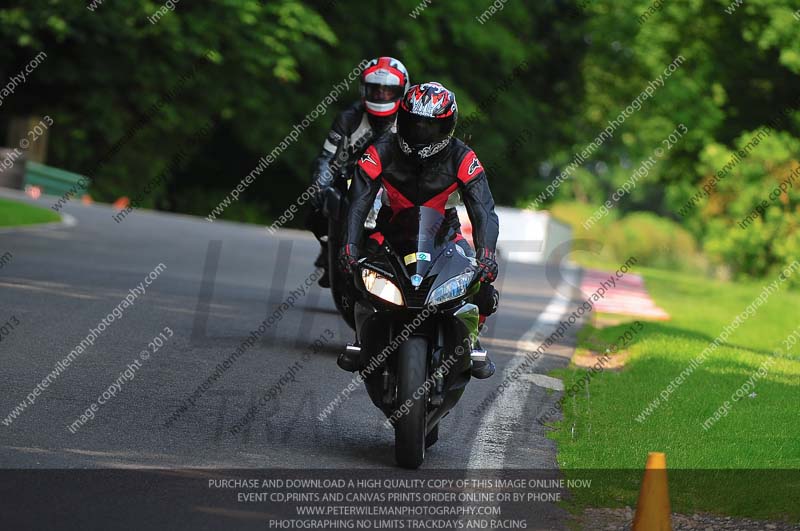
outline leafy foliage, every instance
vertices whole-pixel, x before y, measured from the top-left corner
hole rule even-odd
[[[800,150],[800,140],[785,133],[765,137],[749,157],[736,166],[728,178],[720,182],[718,191],[702,213],[709,218],[705,248],[718,262],[728,264],[738,276],[757,276],[774,275],[800,257],[800,199],[796,190],[800,183],[800,162],[796,159]],[[731,151],[720,145],[712,144],[701,153],[701,170],[720,166],[732,156]],[[741,149],[753,137],[754,132],[746,132],[734,144]],[[798,286],[798,281],[792,277],[793,284]]]
[[[651,0],[510,2],[482,23],[477,18],[490,7],[486,0],[431,3],[419,11],[419,0],[406,0],[367,7],[357,0],[219,0],[200,4],[181,2],[153,23],[147,19],[164,5],[154,0],[106,1],[89,10],[83,3],[49,0],[0,9],[0,80],[10,79],[41,50],[48,57],[0,107],[0,127],[16,117],[48,114],[56,121],[48,139],[50,164],[93,176],[92,194],[103,201],[138,194],[144,184],[167,167],[174,167],[162,185],[145,198],[144,206],[205,215],[365,58],[392,54],[407,64],[413,81],[439,80],[457,92],[462,121],[456,133],[473,146],[489,172],[496,199],[503,204],[527,205],[549,182],[679,56],[686,60],[561,186],[555,200],[602,204],[680,123],[689,130],[616,207],[620,216],[646,210],[682,223],[716,262],[729,265],[735,274],[764,275],[796,254],[797,212],[793,189],[757,223],[741,233],[730,230],[748,205],[774,184],[778,167],[788,165],[800,131],[796,97],[800,90],[800,22],[792,14],[796,7],[791,0],[748,0],[730,15],[725,10],[730,0],[665,2],[656,11]],[[310,183],[310,165],[336,113],[357,98],[356,82],[351,82],[327,113],[311,123],[225,214],[224,218],[266,222],[280,214]],[[725,163],[723,154],[748,133],[768,124],[785,109],[779,145],[771,142],[688,215],[678,214],[681,207]],[[209,120],[215,125],[207,136],[184,147]]]
[[[588,46],[580,67],[585,96],[574,119],[576,143],[563,150],[558,160],[563,164],[597,135],[624,108],[679,54],[687,59],[593,157],[560,188],[560,199],[597,204],[604,202],[655,149],[677,124],[685,124],[688,132],[618,206],[621,215],[638,210],[650,211],[677,220],[703,242],[703,248],[716,263],[730,268],[734,275],[765,275],[798,255],[796,227],[800,220],[796,206],[797,190],[791,190],[772,206],[763,220],[744,231],[735,226],[744,213],[756,205],[756,199],[768,194],[797,151],[795,141],[800,134],[800,117],[797,96],[800,91],[800,22],[791,15],[796,6],[790,0],[760,0],[744,2],[732,15],[726,14],[728,0],[661,3],[662,7],[643,22],[638,17],[654,4],[649,0],[633,0],[621,3],[594,2],[589,5],[585,28]],[[679,213],[682,206],[729,161],[726,155],[752,132],[777,120],[781,140],[772,139],[751,158],[685,217]]]

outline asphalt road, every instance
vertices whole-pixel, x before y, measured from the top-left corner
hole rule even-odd
[[[72,201],[63,211],[75,219],[75,225],[0,231],[0,255],[12,254],[0,270],[0,323],[18,322],[0,344],[0,422],[0,467],[7,469],[234,469],[383,469],[393,466],[393,436],[361,386],[323,422],[317,417],[353,376],[336,367],[336,356],[353,335],[337,315],[328,291],[314,285],[301,293],[312,272],[318,244],[307,233],[284,229],[271,237],[263,227],[151,212],[135,212],[118,224],[113,220],[114,210],[104,205],[85,206]],[[459,406],[442,422],[439,442],[428,452],[424,469],[555,469],[557,449],[534,419],[553,404],[560,394],[547,391],[553,382],[537,375],[568,363],[574,335],[565,336],[482,415],[473,415],[474,410],[522,359],[521,347],[551,327],[574,293],[547,280],[543,266],[511,263],[503,266],[501,311],[490,320],[491,334],[485,342],[499,367],[493,379],[471,382]],[[186,400],[294,290],[294,306],[234,362],[185,411],[174,417]],[[116,307],[123,312],[9,424],[7,415]],[[278,385],[280,392],[235,436],[229,430],[269,388]],[[541,512],[541,529],[559,529],[564,514],[553,506]],[[116,382],[115,390],[84,424],[72,424]],[[166,267],[141,294],[135,290],[160,263]],[[208,528],[223,528],[238,516],[217,515]],[[288,380],[280,377],[301,359],[303,363]],[[147,346],[162,332],[164,347]],[[119,379],[126,367],[133,367],[133,379]],[[119,306],[134,289],[133,305]],[[324,347],[315,351],[311,343],[324,338]],[[37,204],[49,207],[53,200],[43,197]],[[561,271],[566,278],[577,277],[577,272]]]

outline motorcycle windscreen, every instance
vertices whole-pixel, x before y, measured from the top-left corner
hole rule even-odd
[[[389,242],[402,259],[410,278],[417,274],[424,278],[429,272],[435,259],[449,240],[450,227],[446,222],[445,216],[437,210],[426,207],[414,207],[402,211],[393,218],[385,234]]]

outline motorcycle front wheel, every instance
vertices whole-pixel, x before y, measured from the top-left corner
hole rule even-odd
[[[425,458],[426,438],[427,396],[424,386],[427,375],[428,351],[428,341],[425,337],[412,336],[401,345],[397,354],[397,409],[395,413],[395,456],[397,464],[401,467],[415,469],[421,465]]]

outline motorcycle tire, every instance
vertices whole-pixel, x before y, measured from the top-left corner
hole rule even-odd
[[[417,469],[425,459],[426,437],[427,393],[422,393],[422,396],[414,397],[423,386],[427,377],[428,349],[428,341],[425,337],[412,336],[401,345],[397,354],[397,401],[398,409],[396,413],[395,430],[395,456],[397,464],[404,468]],[[404,404],[410,406],[404,414],[401,408]]]

